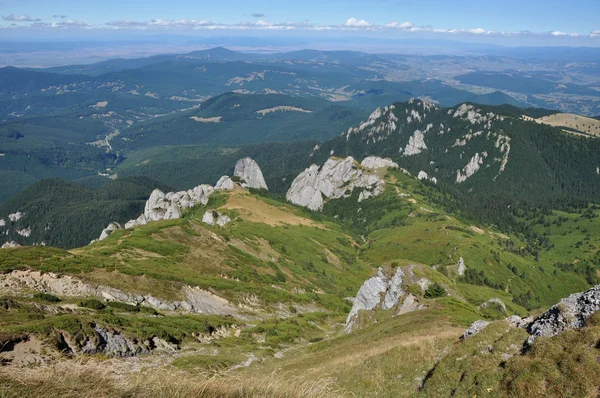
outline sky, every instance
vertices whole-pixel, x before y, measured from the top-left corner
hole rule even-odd
[[[80,40],[84,38],[113,38],[142,37],[146,35],[184,35],[200,37],[222,34],[245,36],[300,37],[384,37],[390,39],[416,39],[429,38],[472,41],[484,43],[508,45],[545,45],[600,46],[600,0],[305,0],[299,1],[275,0],[54,0],[0,0],[0,41],[23,40]]]

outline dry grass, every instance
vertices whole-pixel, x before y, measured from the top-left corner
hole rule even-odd
[[[560,113],[551,115],[536,119],[531,118],[523,115],[523,119],[529,121],[534,121],[541,124],[545,124],[556,127],[564,127],[576,130],[588,134],[596,136],[600,136],[600,121],[595,119],[575,114],[565,113]],[[574,132],[566,130],[564,131],[568,133],[575,134]]]
[[[307,218],[299,216],[293,213],[292,210],[286,211],[280,207],[271,205],[251,195],[244,190],[238,188],[231,193],[226,204],[221,208],[228,209],[237,210],[241,218],[248,221],[262,223],[272,226],[291,225],[304,225],[321,228],[322,226]]]
[[[75,398],[118,397],[168,397],[245,398],[258,397],[307,398],[344,397],[349,395],[333,387],[333,380],[326,378],[307,378],[302,376],[279,372],[263,375],[251,375],[243,373],[233,373],[222,376],[210,376],[179,371],[169,368],[156,368],[129,375],[124,368],[126,362],[89,360],[87,361],[66,361],[50,366],[34,368],[13,368],[9,367],[0,369],[0,397],[71,397]]]

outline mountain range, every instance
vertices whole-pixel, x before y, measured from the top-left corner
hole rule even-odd
[[[429,57],[428,74],[415,68],[414,56],[309,50],[278,54],[250,54],[220,49],[45,69],[0,68],[0,362],[0,386],[11,396],[288,396],[292,397],[595,396],[600,385],[598,357],[600,294],[600,145],[593,118],[539,107],[561,98],[593,115],[594,81],[558,82],[552,71],[496,70],[503,57]]]

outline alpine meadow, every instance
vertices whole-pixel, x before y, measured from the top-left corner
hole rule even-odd
[[[0,397],[124,397],[290,398],[367,397],[599,397],[600,393],[600,45],[600,5],[584,0],[570,2],[453,0],[424,2],[415,0],[247,1],[100,1],[83,5],[74,1],[7,0],[0,7]]]

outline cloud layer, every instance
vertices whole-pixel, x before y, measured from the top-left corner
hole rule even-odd
[[[592,31],[588,34],[557,31],[541,32],[522,31],[516,32],[493,31],[479,27],[468,29],[458,29],[436,28],[429,25],[419,26],[409,21],[394,21],[384,24],[378,24],[362,19],[351,17],[344,22],[337,25],[314,24],[307,22],[273,22],[265,20],[263,13],[255,13],[250,16],[259,20],[242,22],[231,24],[220,23],[209,20],[183,19],[176,20],[154,19],[148,21],[126,20],[117,20],[95,25],[78,20],[68,19],[66,15],[54,15],[53,18],[59,18],[59,22],[44,22],[24,14],[20,15],[12,14],[1,17],[5,21],[14,22],[7,26],[0,25],[0,28],[11,29],[36,28],[87,29],[135,30],[150,31],[167,31],[171,30],[180,31],[207,30],[242,30],[246,29],[265,30],[293,30],[297,29],[319,31],[354,31],[400,33],[422,32],[440,35],[461,35],[511,37],[531,37],[600,38],[600,29]]]

